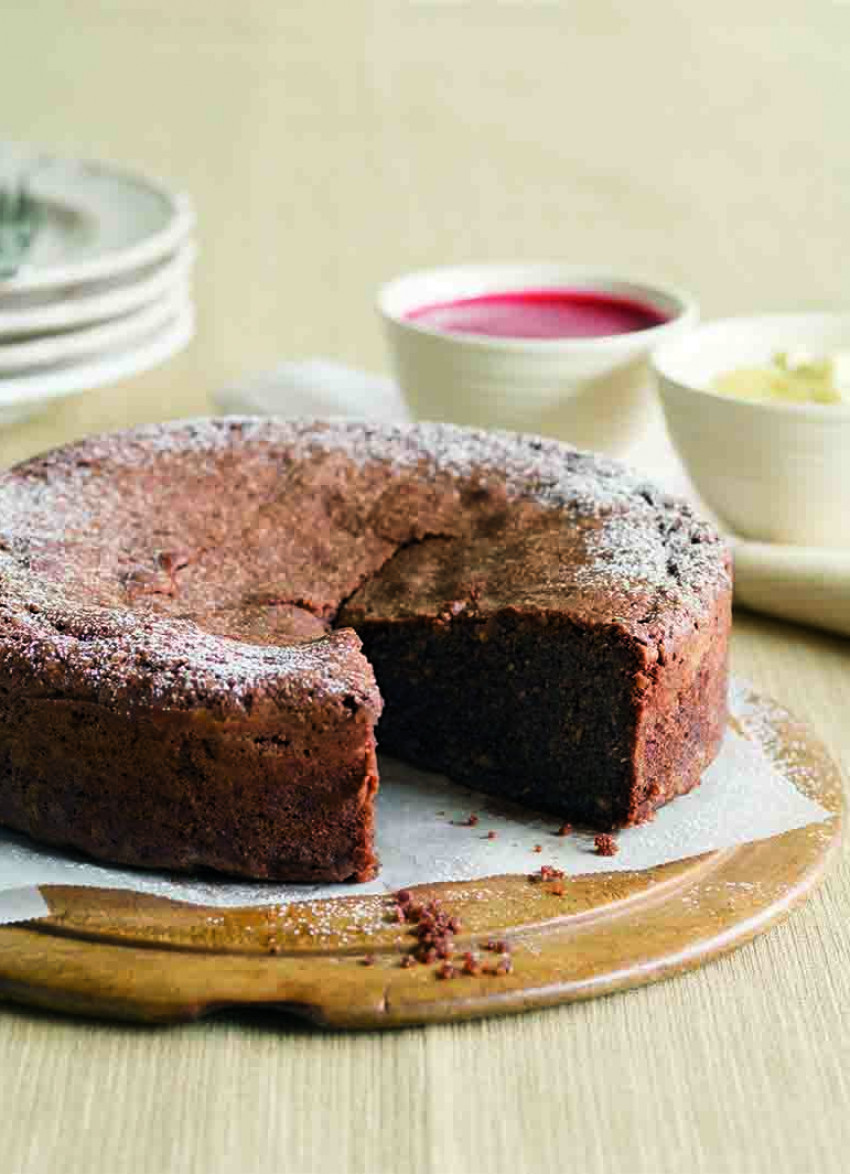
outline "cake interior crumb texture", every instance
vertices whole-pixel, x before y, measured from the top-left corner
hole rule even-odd
[[[719,747],[726,719],[726,673],[731,601],[728,549],[692,509],[614,461],[549,440],[436,425],[389,426],[228,418],[165,424],[87,440],[34,459],[0,476],[0,822],[39,839],[117,863],[298,881],[366,879],[378,868],[373,848],[376,734],[384,750],[479,788],[604,831],[643,821],[661,804],[694,786]]]

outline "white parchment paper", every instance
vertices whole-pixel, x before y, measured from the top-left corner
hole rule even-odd
[[[0,923],[30,919],[48,912],[36,886],[51,883],[124,888],[214,906],[287,903],[327,897],[382,893],[425,882],[468,880],[501,874],[533,872],[545,862],[572,874],[642,869],[744,842],[761,839],[829,818],[829,814],[779,773],[761,745],[729,730],[720,754],[696,790],[661,809],[651,823],[617,833],[618,853],[612,858],[595,854],[592,834],[557,835],[558,819],[497,801],[439,776],[387,759],[382,760],[377,819],[381,873],[376,880],[363,885],[296,885],[236,882],[209,877],[195,878],[102,866],[75,855],[41,847],[21,836],[0,832]],[[732,712],[744,716],[749,703],[743,686],[734,686],[731,695]]]

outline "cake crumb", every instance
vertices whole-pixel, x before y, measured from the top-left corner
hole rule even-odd
[[[505,939],[495,939],[491,937],[481,944],[481,948],[486,951],[493,953],[504,954],[509,954],[511,950],[510,944]]]
[[[405,954],[400,961],[400,966],[405,969],[414,967],[416,964],[415,958],[410,954]]]
[[[563,823],[557,832],[556,835],[560,837],[564,837],[568,836],[573,832],[573,826],[569,823]]]
[[[479,817],[476,812],[471,812],[466,818],[465,820],[453,821],[454,826],[459,826],[474,827],[478,825],[479,821]]]
[[[474,976],[480,974],[481,970],[481,964],[477,957],[469,950],[463,956],[463,965],[462,969],[464,974]]]
[[[376,960],[374,955],[370,954],[363,957],[361,961],[361,965],[365,966],[370,967],[374,965]]]
[[[443,980],[455,978],[457,973],[455,968],[450,962],[445,962],[437,969],[436,974],[438,978]]]
[[[462,928],[460,920],[445,911],[438,900],[432,900],[426,905],[407,904],[404,908],[405,920],[416,924],[412,932],[420,939],[414,955],[422,963],[430,963],[439,959],[447,959],[454,951],[454,937]]]
[[[495,840],[497,837],[497,832],[491,829],[487,834],[486,838],[489,840]]]
[[[616,840],[609,834],[603,833],[595,836],[594,843],[596,854],[605,857],[611,857],[617,854],[619,849]]]
[[[542,851],[542,845],[538,844],[534,844],[532,851],[535,853],[541,853]]]
[[[544,864],[537,873],[529,874],[528,880],[533,883],[540,883],[561,880],[565,875],[564,870],[548,865]]]

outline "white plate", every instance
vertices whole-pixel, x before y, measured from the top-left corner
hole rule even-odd
[[[173,193],[161,183],[98,163],[44,157],[26,166],[27,186],[43,208],[44,220],[37,233],[26,261],[16,276],[0,284],[0,293],[8,295],[113,277],[148,265],[172,252],[186,238],[194,225],[194,215],[187,195]]]
[[[58,300],[55,293],[35,293],[15,299],[6,299],[0,293],[0,339],[56,331],[107,320],[139,308],[153,301],[180,281],[187,279],[196,256],[196,245],[190,241],[180,246],[176,253],[133,274],[76,288],[63,289]],[[6,301],[12,303],[12,308],[5,309]]]
[[[64,365],[8,379],[0,379],[0,424],[12,423],[33,415],[55,399],[80,393],[128,378],[157,366],[186,347],[194,335],[194,312],[188,307],[136,345],[94,357],[90,362]]]
[[[126,315],[94,326],[16,343],[0,343],[0,388],[3,376],[24,373],[29,370],[82,359],[97,353],[129,345],[146,336],[187,307],[191,300],[187,281],[181,281],[154,302]]]

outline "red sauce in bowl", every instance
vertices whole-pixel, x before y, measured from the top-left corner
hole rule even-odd
[[[532,289],[495,293],[420,307],[405,314],[406,319],[441,332],[519,339],[566,339],[605,337],[644,330],[664,324],[669,318],[651,305],[628,297],[602,291],[578,289]]]

